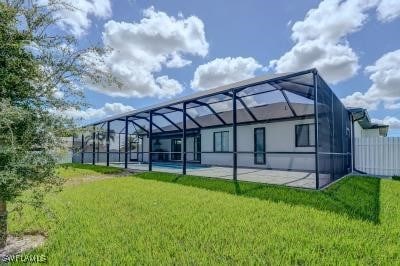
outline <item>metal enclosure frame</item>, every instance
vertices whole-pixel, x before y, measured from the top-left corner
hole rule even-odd
[[[242,84],[238,83],[211,90],[207,93],[202,92],[201,94],[119,115],[85,126],[80,141],[73,140],[77,152],[73,158],[74,162],[86,163],[88,157],[92,164],[96,164],[96,146],[98,150],[97,163],[102,153],[106,153],[106,166],[110,165],[110,151],[111,123],[118,121],[123,122],[123,128],[118,132],[119,148],[119,159],[121,151],[121,135],[123,135],[123,149],[124,156],[123,167],[129,168],[128,155],[130,151],[129,138],[135,135],[143,135],[148,137],[148,171],[153,171],[153,137],[170,134],[180,134],[182,138],[182,175],[187,174],[187,136],[191,133],[202,129],[231,126],[233,143],[232,158],[232,179],[236,182],[238,174],[238,155],[245,152],[238,151],[237,144],[238,135],[237,126],[249,125],[263,122],[286,121],[307,118],[314,118],[314,134],[315,150],[311,152],[292,152],[292,154],[315,154],[315,189],[319,189],[350,172],[352,168],[352,128],[350,112],[343,105],[315,69],[294,73],[277,75],[263,79],[253,79]],[[254,95],[267,92],[280,92],[290,111],[290,116],[267,118],[257,117],[256,109],[247,105],[245,98]],[[305,113],[301,114],[296,106],[289,98],[288,93],[297,95],[313,101],[313,113]],[[210,124],[206,125],[199,118],[190,114],[189,109],[205,107],[219,124]],[[106,151],[100,153],[99,124],[103,128],[106,123]],[[213,106],[217,103],[231,101],[232,107],[228,113],[215,110]],[[89,131],[92,139],[91,158],[87,156],[85,136]],[[272,89],[262,92],[255,91],[246,95],[245,91],[262,85],[267,85]],[[174,122],[172,118],[167,116],[173,113],[181,113],[182,122]],[[240,118],[246,115],[250,118],[245,121],[238,121],[238,104],[240,104]],[[320,180],[321,174],[329,178],[329,183],[320,184]],[[159,125],[154,119],[161,118],[168,126]],[[218,101],[208,102],[204,99],[212,99],[212,97],[223,97]],[[265,154],[279,154],[279,152],[265,152]],[[142,160],[146,152],[141,151]],[[134,132],[130,134],[130,124]],[[284,154],[291,154],[289,151]]]

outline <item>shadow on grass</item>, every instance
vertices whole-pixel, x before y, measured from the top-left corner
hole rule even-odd
[[[346,215],[352,218],[364,220],[379,224],[380,200],[380,179],[371,177],[351,176],[343,179],[324,190],[318,191],[292,188],[282,186],[216,179],[194,176],[155,172],[145,172],[136,175],[136,177],[184,185],[248,197],[277,202],[282,202],[294,205],[301,205],[315,208],[321,210],[334,212],[340,214]]]

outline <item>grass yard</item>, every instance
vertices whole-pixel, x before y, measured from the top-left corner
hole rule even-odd
[[[77,163],[66,163],[61,165],[60,170],[61,170],[61,174],[64,176],[69,173],[75,169],[79,169],[88,170],[92,172],[94,172],[102,174],[120,174],[124,172],[124,169],[123,169],[119,167],[103,166],[99,165],[83,164]],[[79,176],[77,175],[72,175],[75,176]]]
[[[322,264],[400,264],[400,182],[396,181],[362,177],[349,177],[323,191],[313,191],[247,183],[235,183],[228,181],[160,173],[143,173],[135,176],[111,177],[93,169],[81,169],[72,167],[61,168],[60,172],[70,180],[79,180],[72,185],[67,182],[62,193],[48,195],[47,201],[55,215],[34,214],[31,208],[26,208],[22,218],[14,214],[10,215],[10,230],[15,233],[44,231],[49,237],[44,247],[30,253],[34,254],[46,254],[50,264],[162,264]],[[99,177],[85,182],[82,176]]]

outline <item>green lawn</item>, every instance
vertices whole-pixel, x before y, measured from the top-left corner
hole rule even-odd
[[[172,183],[176,183],[188,186],[203,188],[214,191],[219,191],[249,197],[278,202],[283,202],[294,205],[304,205],[323,210],[336,212],[340,214],[345,214],[351,217],[371,221],[375,223],[379,222],[379,194],[381,180],[376,178],[367,178],[359,176],[344,179],[340,182],[332,185],[326,190],[320,191],[301,189],[296,189],[282,186],[252,183],[248,182],[237,182],[221,179],[217,179],[193,176],[187,176],[167,173],[145,172],[135,176],[145,179],[149,179]]]
[[[31,252],[35,254],[46,254],[50,264],[133,264],[315,264],[400,264],[400,182],[396,181],[362,177],[346,178],[325,191],[312,191],[289,188],[226,181],[159,173],[143,173],[136,176],[110,178],[66,186],[63,192],[49,195],[47,201],[56,216],[34,214],[28,207],[23,218],[11,213],[10,230],[14,232],[45,231],[49,239],[44,247]],[[104,175],[88,169],[68,169],[59,170],[70,179],[79,179],[83,175]]]
[[[114,167],[108,166],[110,167],[98,165],[85,164],[75,163],[64,163],[66,164],[62,164],[61,168],[68,170],[75,169],[81,169],[88,170],[103,174],[119,174],[123,172],[125,170],[123,169],[118,167]],[[65,172],[62,173],[65,174]]]

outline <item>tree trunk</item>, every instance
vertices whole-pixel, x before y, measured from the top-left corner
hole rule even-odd
[[[6,202],[0,200],[0,249],[5,247],[6,243],[7,235],[7,213]]]

